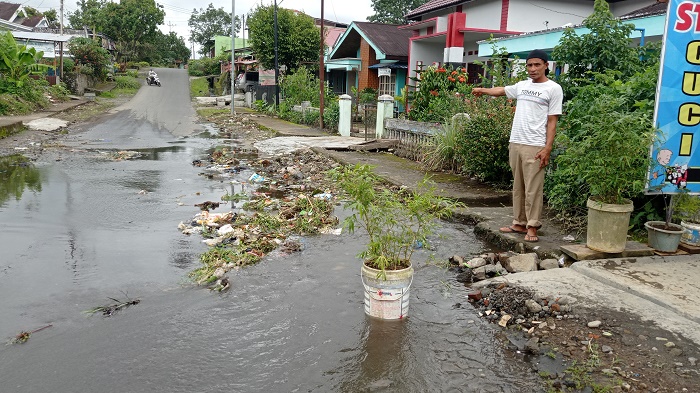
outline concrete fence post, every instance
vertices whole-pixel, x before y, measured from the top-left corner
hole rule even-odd
[[[378,98],[377,110],[376,123],[375,134],[377,139],[381,139],[384,133],[384,120],[387,118],[392,118],[393,116],[394,98],[389,95],[383,95]]]
[[[349,137],[351,129],[351,116],[352,96],[344,94],[339,97],[339,120],[338,129],[341,136]]]

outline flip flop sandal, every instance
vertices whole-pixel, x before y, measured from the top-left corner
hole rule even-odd
[[[523,231],[518,230],[512,226],[507,227],[501,228],[498,230],[502,233],[509,233],[526,234],[527,232],[527,230],[523,230]]]
[[[538,242],[539,240],[538,236],[536,235],[527,235],[526,233],[524,240],[524,241],[529,242]]]

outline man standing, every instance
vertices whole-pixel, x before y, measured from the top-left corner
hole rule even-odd
[[[488,88],[474,88],[471,93],[477,96],[485,95],[494,96],[506,96],[517,101],[509,143],[509,163],[513,172],[513,220],[511,226],[500,228],[500,232],[525,234],[525,241],[532,242],[538,241],[537,231],[541,226],[540,219],[543,207],[543,189],[545,168],[548,164],[555,137],[557,121],[562,112],[563,93],[560,85],[548,78],[548,56],[543,50],[534,50],[527,56],[526,67],[529,79],[509,86]]]

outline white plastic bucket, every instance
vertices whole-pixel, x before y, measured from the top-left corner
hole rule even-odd
[[[386,279],[377,275],[382,272],[376,269],[370,268],[363,264],[361,272],[362,279],[365,291],[364,296],[365,313],[369,316],[384,319],[402,319],[408,316],[409,302],[409,292],[413,277],[413,268],[411,267],[405,269],[392,271],[386,271]]]
[[[681,243],[693,246],[700,246],[700,226],[699,224],[681,221],[681,225],[684,229],[684,233],[681,237]]]

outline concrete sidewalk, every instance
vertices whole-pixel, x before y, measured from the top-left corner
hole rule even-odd
[[[52,103],[47,107],[38,112],[34,112],[26,115],[10,116],[0,116],[0,128],[4,128],[8,127],[13,128],[24,124],[33,120],[49,117],[61,112],[71,109],[89,102],[87,99],[79,98],[81,99],[74,99],[64,102]]]
[[[683,336],[700,345],[700,292],[697,287],[700,282],[700,258],[694,255],[660,257],[662,256],[614,258],[574,262],[569,268],[565,268],[513,274],[480,282],[476,286],[483,286],[495,281],[504,281],[524,286],[543,296],[567,296],[575,298],[577,305],[592,309],[605,308],[635,314],[645,320],[654,321],[659,327]],[[426,172],[418,163],[386,153],[372,153],[314,148],[317,152],[327,155],[342,163],[349,164],[363,163],[376,166],[376,172],[393,184],[412,187],[428,173],[442,195],[465,202],[469,207],[459,213],[459,219],[476,224],[475,231],[488,241],[504,248],[521,252],[535,252],[542,258],[562,255],[560,246],[573,244],[567,239],[572,235],[546,217],[543,221],[543,228],[539,233],[540,241],[536,243],[523,242],[523,235],[499,233],[498,228],[509,225],[511,220],[510,192],[491,188],[463,176]],[[283,135],[306,135],[310,136],[327,135],[318,130],[265,116],[253,117],[256,122]],[[585,243],[585,236],[575,241]]]

